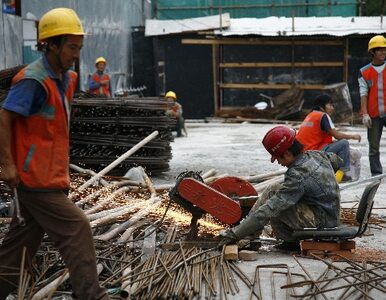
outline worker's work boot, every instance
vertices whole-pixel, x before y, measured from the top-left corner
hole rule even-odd
[[[344,174],[342,178],[342,181],[340,182],[344,183],[347,182],[351,182],[352,180],[353,179],[349,176],[345,174]]]

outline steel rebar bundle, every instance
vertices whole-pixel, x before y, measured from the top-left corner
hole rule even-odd
[[[164,114],[168,106],[166,102],[157,98],[124,98],[110,99],[88,98],[74,100],[71,118],[71,144],[70,157],[72,163],[82,165],[97,171],[101,169],[141,140],[155,130],[159,131],[159,136],[124,161],[110,173],[116,175],[123,175],[129,168],[140,165],[153,174],[159,173],[168,170],[169,166],[168,162],[172,158],[170,143],[173,139],[171,129],[174,123],[171,119]]]

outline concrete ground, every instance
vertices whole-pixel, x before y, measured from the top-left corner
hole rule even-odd
[[[170,170],[161,176],[152,178],[155,183],[171,183],[178,174],[186,170],[201,171],[205,172],[213,168],[217,171],[217,175],[243,176],[264,174],[284,168],[276,163],[270,163],[270,157],[261,144],[263,136],[275,124],[257,124],[243,123],[239,124],[186,122],[188,137],[176,138],[172,145],[173,158],[170,162]],[[300,265],[290,254],[263,247],[259,252],[258,260],[251,262],[238,262],[238,264],[252,282],[257,268],[270,273],[265,275],[259,274],[263,293],[263,299],[284,299],[287,291],[280,288],[288,278],[278,273],[281,269],[275,269],[264,268],[265,265],[278,264],[285,264],[293,272],[298,272],[304,274],[301,265],[308,271],[313,280],[317,278],[326,268],[325,263],[316,260],[305,258],[300,258]],[[368,146],[365,127],[361,126],[355,127],[343,127],[337,128],[345,132],[357,133],[362,136],[362,142],[350,141],[351,146],[361,152],[361,172],[359,181],[370,176],[368,157]],[[364,237],[356,239],[357,249],[370,249],[376,251],[383,251],[386,247],[386,236],[384,230],[371,228]],[[359,183],[341,191],[342,207],[352,207],[360,197],[366,185]],[[386,208],[384,203],[386,188],[386,184],[382,182],[375,197],[375,201],[373,213],[386,220]],[[250,298],[250,289],[239,280],[240,292],[235,295],[227,295],[228,299],[256,299],[256,295]],[[386,134],[384,134],[381,143],[381,161],[386,167]],[[343,299],[341,290],[327,293],[325,299]],[[386,299],[386,294],[373,289],[370,294],[373,299]],[[297,294],[303,293],[308,286],[304,286],[302,290],[295,290]],[[359,295],[351,295],[346,299],[353,299]],[[293,282],[303,280],[302,278],[293,278]],[[342,280],[337,285],[349,284]],[[258,282],[256,282],[254,291],[258,291]],[[324,298],[319,295],[318,299]]]

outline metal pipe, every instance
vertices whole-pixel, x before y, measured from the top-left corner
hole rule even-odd
[[[360,180],[340,186],[340,189],[341,191],[346,189],[349,188],[358,186],[360,184],[370,182],[377,180],[384,179],[382,178],[386,177],[386,173],[385,173],[383,174],[382,174],[374,176]]]
[[[133,154],[139,149],[146,144],[156,137],[159,133],[158,131],[155,131],[134,146],[125,153],[115,160],[110,164],[87,181],[81,186],[77,189],[80,191],[83,190],[89,186],[97,180],[99,180],[102,176],[106,174],[122,162]]]

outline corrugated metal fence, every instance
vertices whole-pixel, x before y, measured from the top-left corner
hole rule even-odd
[[[132,27],[143,26],[150,12],[150,3],[145,0],[116,0],[112,1],[100,0],[30,0],[22,2],[21,12],[22,18],[12,15],[1,13],[0,24],[0,69],[10,68],[28,62],[23,60],[36,58],[33,47],[34,42],[26,39],[25,35],[27,30],[22,26],[29,20],[38,20],[44,13],[53,8],[60,7],[66,7],[74,9],[80,17],[88,35],[85,40],[85,44],[81,54],[80,66],[81,88],[85,89],[88,74],[93,73],[95,69],[94,61],[97,57],[102,56],[106,58],[108,62],[107,69],[112,76],[113,85],[119,81],[130,86],[132,78],[132,46],[131,35]]]

